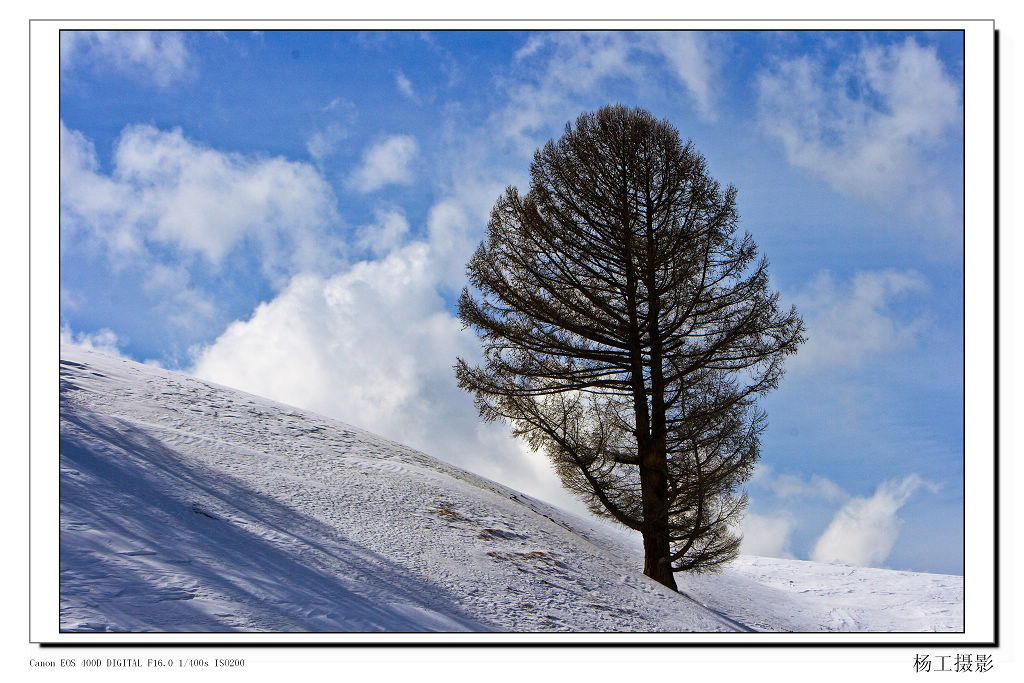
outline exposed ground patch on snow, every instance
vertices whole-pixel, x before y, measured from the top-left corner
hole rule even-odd
[[[597,522],[580,519],[537,500],[341,422],[193,378],[74,347],[61,346],[60,523],[61,629],[67,631],[244,631],[399,632],[444,631],[700,632],[760,630],[962,630],[962,578],[854,568],[761,558],[742,558],[720,575],[679,577],[685,595],[675,594],[640,574],[635,540]]]

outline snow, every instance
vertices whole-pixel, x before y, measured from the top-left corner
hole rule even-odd
[[[632,532],[578,517],[419,452],[341,422],[180,374],[72,346],[60,347],[60,627],[62,631],[175,632],[496,632],[652,633],[780,631],[958,632],[963,630],[963,577],[744,556],[718,574],[678,575],[680,595],[642,576],[638,540]]]

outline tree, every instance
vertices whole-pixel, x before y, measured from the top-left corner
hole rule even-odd
[[[740,541],[734,527],[747,501],[739,486],[751,475],[766,418],[756,405],[757,397],[776,387],[783,372],[782,360],[803,342],[803,325],[794,308],[781,314],[768,282],[767,265],[749,234],[737,236],[736,189],[723,190],[707,173],[705,160],[668,122],[655,120],[648,112],[618,105],[581,115],[558,141],[550,141],[533,156],[529,193],[509,187],[492,209],[487,234],[466,267],[476,295],[464,288],[458,305],[461,322],[476,331],[483,344],[483,366],[471,366],[459,357],[455,369],[459,386],[472,393],[484,420],[508,419],[515,434],[549,455],[564,485],[595,511],[643,534],[646,574],[675,590],[674,572],[710,570],[735,557]]]

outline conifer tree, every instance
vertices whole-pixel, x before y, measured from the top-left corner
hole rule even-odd
[[[460,357],[454,369],[460,386],[473,394],[483,419],[509,421],[515,434],[549,455],[565,487],[585,501],[593,512],[610,517],[643,535],[646,575],[675,590],[674,572],[711,570],[736,556],[740,540],[734,527],[747,501],[739,486],[751,475],[766,421],[755,399],[778,386],[785,356],[795,353],[803,338],[803,324],[795,309],[780,313],[777,293],[770,291],[766,264],[750,235],[737,233],[736,188],[723,188],[707,174],[705,159],[668,122],[656,120],[648,112],[616,105],[581,115],[557,141],[550,141],[534,154],[528,193],[509,187],[492,209],[486,238],[468,263],[469,284],[459,301],[459,316],[483,341],[483,364],[473,367]]]

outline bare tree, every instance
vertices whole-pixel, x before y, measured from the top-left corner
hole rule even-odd
[[[589,508],[643,534],[646,575],[675,590],[674,571],[711,569],[735,557],[740,541],[734,526],[747,501],[738,487],[751,475],[765,422],[755,398],[776,387],[783,372],[782,360],[802,343],[803,323],[794,309],[781,314],[750,234],[737,235],[736,189],[723,190],[706,172],[704,158],[671,125],[642,110],[610,105],[582,116],[559,138],[535,152],[527,195],[510,186],[492,209],[487,236],[466,267],[476,295],[464,288],[458,308],[463,325],[473,327],[482,340],[484,363],[474,368],[460,358],[455,368],[459,385],[472,393],[484,419],[508,419],[515,433],[550,456],[564,485],[588,504]]]

